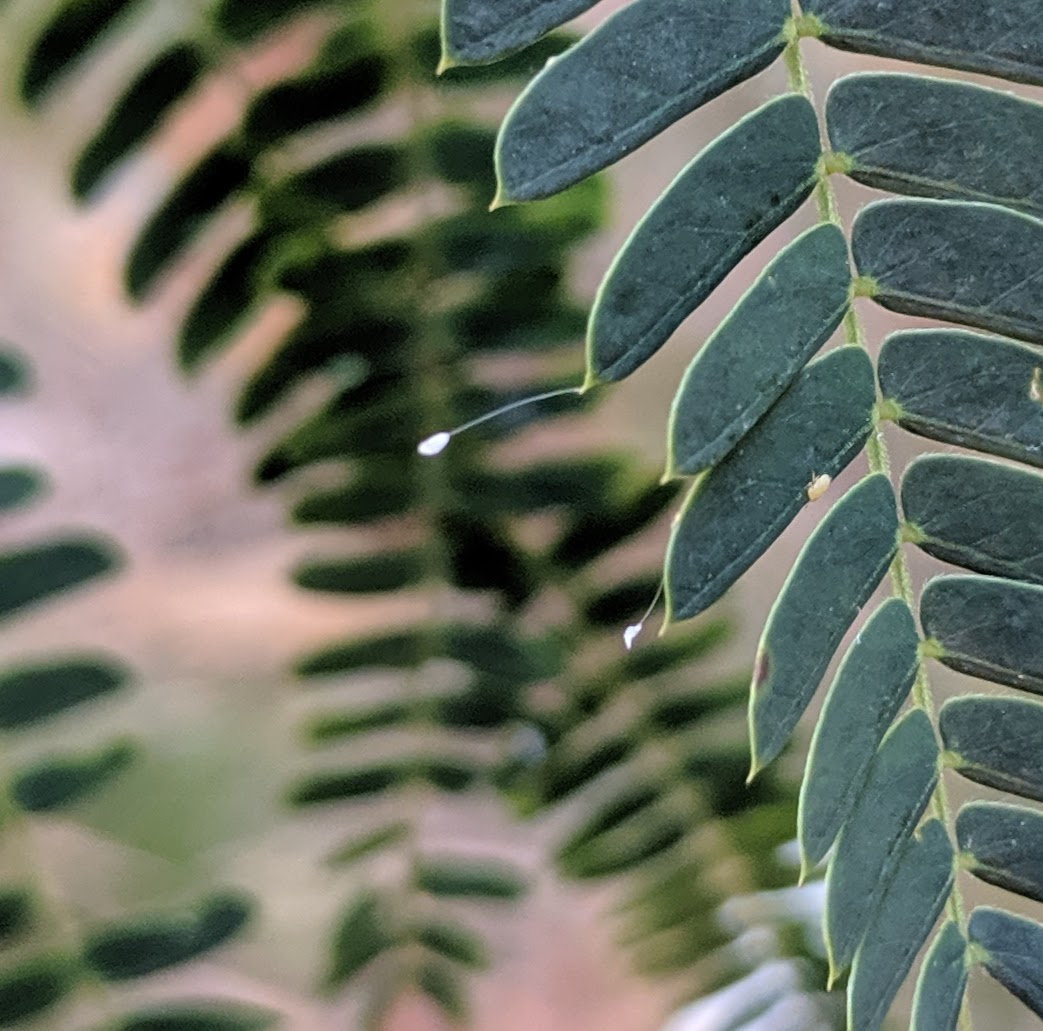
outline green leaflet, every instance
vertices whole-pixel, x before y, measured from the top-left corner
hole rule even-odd
[[[673,528],[666,559],[665,586],[668,622],[694,617],[722,595],[770,545],[808,500],[807,484],[819,475],[836,476],[860,451],[871,430],[874,395],[871,361],[861,348],[844,347],[808,365],[781,398],[728,456],[694,485]]]
[[[377,593],[396,590],[418,583],[424,575],[426,565],[422,548],[395,552],[388,551],[355,559],[307,562],[301,565],[294,573],[294,581],[306,590],[337,593]]]
[[[908,1031],[956,1031],[968,976],[967,955],[967,944],[955,922],[947,922],[937,934],[923,961],[914,996],[912,1020]]]
[[[8,349],[5,341],[0,340],[0,397],[8,397],[27,393],[30,385],[30,375],[27,368],[18,355]]]
[[[845,237],[838,227],[828,224],[814,227],[780,252],[705,344],[687,370],[674,399],[670,417],[667,475],[695,474],[717,463],[772,405],[806,363],[830,337],[843,318],[849,303],[850,274]]]
[[[980,459],[951,455],[924,455],[909,465],[902,480],[901,496],[905,518],[917,528],[917,544],[925,551],[941,559],[978,572],[1043,584],[1043,476]]]
[[[10,1026],[37,1016],[54,1006],[73,990],[78,979],[76,967],[72,961],[60,955],[48,955],[34,958],[0,972],[0,1027]]]
[[[905,843],[891,879],[870,922],[866,935],[854,958],[848,990],[848,1026],[863,1031],[878,1031],[919,950],[929,934],[950,893],[954,879],[953,852],[944,824],[932,819]]]
[[[38,472],[28,467],[11,467],[0,470],[0,512],[20,507],[32,500],[44,489],[44,481]]]
[[[38,900],[31,891],[25,888],[8,888],[0,889],[0,947],[6,948],[22,937],[37,921],[39,914],[37,910]]]
[[[986,970],[1037,1015],[1043,1018],[1043,926],[1029,919],[989,907],[979,907],[972,913],[969,925],[969,937],[972,945],[985,953],[978,961]]]
[[[340,919],[331,944],[331,961],[324,982],[324,987],[328,990],[339,988],[346,984],[367,964],[396,943],[391,931],[392,922],[389,918],[388,903],[384,897],[371,889],[367,889],[359,893],[353,904],[346,909]]]
[[[456,65],[495,61],[508,54],[528,46],[544,34],[594,6],[598,0],[445,0],[442,6],[442,43],[443,53],[440,71]]]
[[[72,191],[77,200],[84,200],[110,169],[146,140],[171,107],[184,97],[206,69],[206,56],[195,44],[179,42],[162,52],[139,74],[113,106],[105,123],[80,154],[72,173]]]
[[[106,660],[74,659],[10,668],[0,673],[0,729],[9,730],[26,727],[55,716],[82,703],[107,696],[122,687],[128,679],[128,672]]]
[[[1043,812],[1026,807],[992,802],[971,802],[961,809],[956,820],[956,834],[961,852],[961,865],[983,880],[1015,892],[1027,898],[1043,902]]]
[[[111,1031],[261,1031],[276,1024],[280,1017],[275,1012],[257,1007],[219,1002],[182,1005],[167,1003],[145,1009],[121,1020]]]
[[[866,185],[903,194],[1001,204],[1038,217],[1043,215],[1043,105],[977,85],[906,74],[862,73],[837,80],[828,94],[826,117],[832,148],[854,161],[847,174]]]
[[[920,616],[925,635],[936,640],[943,647],[939,658],[946,665],[967,674],[1043,695],[1043,587],[989,577],[959,575],[934,578],[927,584],[921,596]]]
[[[798,828],[803,870],[807,871],[825,856],[848,816],[863,785],[867,771],[881,741],[911,689],[919,667],[917,630],[908,605],[898,598],[886,600],[868,620],[849,649],[832,684],[813,735],[800,794]]]
[[[521,897],[526,891],[525,883],[512,868],[499,862],[452,859],[427,859],[422,862],[416,872],[416,886],[419,890],[440,898],[477,898],[491,900],[511,900]]]
[[[237,148],[233,142],[225,142],[214,149],[187,173],[143,226],[128,256],[124,272],[125,286],[131,298],[139,302],[153,286],[158,278],[179,258],[185,248],[220,207],[247,185],[251,172],[251,162]]]
[[[429,651],[425,633],[421,631],[390,634],[371,638],[353,637],[342,645],[327,648],[300,659],[295,666],[296,675],[303,677],[328,676],[349,673],[369,668],[407,669],[416,666],[428,656]]]
[[[416,983],[419,990],[429,997],[450,1019],[455,1026],[462,1026],[467,1016],[467,1004],[456,972],[447,963],[430,960],[420,964],[416,974]]]
[[[1043,771],[1038,758],[1043,752],[1043,704],[1018,698],[966,695],[950,699],[942,706],[939,716],[939,728],[946,753],[946,763],[968,779],[1025,797],[1043,801]]]
[[[825,920],[826,940],[832,979],[851,962],[873,915],[897,867],[904,842],[911,834],[932,795],[938,776],[938,750],[931,722],[921,709],[913,709],[894,726],[885,737],[869,769],[866,783],[841,834],[827,871]]]
[[[444,921],[428,920],[421,924],[415,931],[415,940],[426,949],[450,961],[478,970],[487,969],[490,963],[487,951],[481,939],[473,932],[456,924],[451,924]]]
[[[944,319],[1043,344],[1043,222],[995,205],[927,200],[889,200],[872,203],[859,212],[852,229],[852,251],[858,272],[874,281],[873,299],[888,309],[906,314]]]
[[[615,162],[684,115],[771,64],[783,51],[783,27],[790,14],[789,0],[706,0],[695,5],[688,0],[637,0],[608,19],[573,48],[541,71],[516,101],[501,128],[496,155],[500,203],[546,197]]]
[[[176,914],[158,914],[95,931],[88,935],[84,947],[85,961],[103,979],[113,981],[133,979],[191,960],[222,945],[239,933],[247,923],[253,910],[253,901],[239,894],[225,893],[212,895],[188,912]]]
[[[1036,0],[995,0],[987,5],[954,0],[873,0],[804,0],[803,11],[817,16],[824,24],[819,38],[841,49],[984,73],[1022,82],[1043,84],[1043,11]]]
[[[36,106],[48,92],[100,38],[115,26],[119,19],[129,16],[142,0],[67,0],[58,11],[52,14],[46,26],[33,45],[20,76],[20,95],[30,107]]]
[[[394,845],[400,844],[408,839],[412,827],[407,821],[396,821],[364,834],[353,837],[342,843],[327,857],[326,864],[332,867],[345,867]]]
[[[703,301],[745,254],[793,213],[813,190],[821,145],[815,113],[810,101],[791,93],[772,100],[717,138],[685,168],[630,234],[602,282],[590,318],[587,336],[588,383],[620,380],[640,366],[662,346],[687,315]],[[803,339],[781,345],[809,356],[807,335],[815,335],[845,298],[849,280],[845,244],[842,255],[831,237],[821,241],[802,261],[831,261],[829,276],[795,258],[785,259],[785,272],[798,280],[790,288],[799,290],[810,277],[825,279],[826,297],[804,302],[809,310],[787,313],[788,319],[812,324],[791,329]],[[763,333],[764,307],[782,294],[785,284],[774,294],[770,279],[749,303],[743,319],[754,320]],[[836,277],[843,277],[845,295],[842,301],[836,301]],[[757,392],[753,383],[744,398]],[[763,343],[755,339],[747,348]]]
[[[752,776],[779,755],[817,689],[839,643],[882,578],[897,550],[898,520],[894,495],[887,476],[876,473],[857,484],[833,507],[807,541],[774,604],[759,643],[751,691],[749,713]]]
[[[900,332],[887,337],[879,357],[878,370],[882,394],[898,407],[897,422],[906,429],[923,436],[1043,467],[1043,403],[1034,398],[1033,385],[1043,362],[1033,349],[1000,339],[964,331],[922,330]]]
[[[105,544],[91,539],[69,539],[30,547],[20,551],[10,551],[0,557],[0,619],[8,618],[24,607],[70,589],[113,570],[117,564],[117,558]]]
[[[48,812],[74,804],[100,790],[123,771],[136,757],[136,747],[125,742],[119,742],[95,752],[84,754],[60,755],[37,761],[17,773],[10,785],[11,796],[20,808],[28,812]]]

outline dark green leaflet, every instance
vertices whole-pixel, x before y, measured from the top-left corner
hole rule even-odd
[[[852,251],[858,272],[874,280],[874,299],[883,306],[902,313],[944,319],[1043,344],[1043,222],[995,205],[946,201],[902,199],[875,202],[860,210],[852,229]]]
[[[789,0],[707,0],[693,5],[689,0],[637,0],[602,23],[580,43],[537,75],[518,99],[502,125],[496,153],[501,203],[546,197],[617,161],[685,114],[769,65],[783,51],[783,26],[790,13]]]
[[[832,148],[854,160],[848,174],[861,183],[903,194],[998,203],[1040,218],[1043,213],[1043,105],[974,84],[904,74],[868,73],[848,76],[835,82],[829,93],[826,117]]]
[[[968,975],[967,944],[955,922],[948,922],[941,928],[924,959],[916,987],[910,1031],[956,1031]]]
[[[780,252],[701,349],[687,371],[676,394],[670,415],[668,475],[695,474],[717,463],[775,402],[795,376],[838,327],[848,307],[850,280],[846,241],[838,226],[821,225],[809,230]]]
[[[694,486],[674,527],[666,559],[665,588],[669,620],[687,619],[698,614],[723,594],[770,545],[808,500],[807,485],[817,475],[835,476],[859,453],[871,430],[874,395],[871,361],[862,349],[845,346],[808,365],[781,398],[730,454]]]
[[[798,833],[804,870],[816,865],[825,855],[849,815],[880,742],[908,694],[919,668],[918,648],[919,640],[911,611],[904,601],[893,597],[882,604],[864,625],[848,652],[829,691],[812,740],[801,790],[798,817]]]
[[[836,503],[805,544],[772,609],[759,644],[750,701],[751,770],[755,773],[779,755],[817,688],[841,640],[884,575],[897,549],[898,521],[894,494],[887,476],[878,473],[861,481]]]
[[[588,382],[621,380],[649,359],[746,253],[794,212],[813,189],[821,147],[814,109],[805,98],[791,94],[769,102],[712,142],[675,180],[635,228],[602,281],[590,318],[587,337]],[[829,314],[819,314],[819,320],[828,319],[839,302],[832,298],[839,264],[846,270],[846,250],[839,256],[832,241],[821,243],[817,259],[832,261],[833,269],[827,278]],[[784,264],[788,274],[810,278],[813,271],[791,256]],[[795,301],[793,319],[813,317]]]
[[[898,991],[950,894],[953,882],[953,850],[944,826],[939,820],[931,820],[906,842],[891,880],[870,922],[866,935],[855,956],[848,991],[848,1024],[859,1031],[878,1031]]]
[[[1043,802],[1043,773],[1038,759],[1043,749],[1043,707],[1040,703],[1019,698],[965,695],[947,700],[940,710],[939,726],[948,764],[969,780]]]
[[[938,778],[938,749],[931,722],[922,710],[913,709],[894,726],[885,737],[869,769],[867,779],[850,818],[841,833],[829,865],[826,882],[826,943],[833,975],[844,969],[852,960],[876,908],[897,867],[904,842],[908,839],[929,801]]]
[[[959,812],[956,824],[956,835],[962,855],[963,865],[981,879],[1043,903],[1043,812],[1028,807],[991,802],[975,802],[965,805]]]
[[[1043,584],[1043,475],[980,459],[951,455],[924,455],[909,465],[902,481],[901,495],[904,514],[923,538],[915,542],[930,554],[974,571]]]
[[[598,0],[446,0],[442,7],[443,66],[494,61],[512,52],[528,46],[545,33],[595,5]]]
[[[899,425],[915,433],[1043,468],[1043,405],[1032,397],[1036,372],[1043,364],[1038,351],[994,337],[958,330],[899,331],[886,339],[879,358],[878,371],[882,394],[897,406]]]
[[[967,0],[841,0],[803,0],[803,11],[818,16],[825,26],[821,39],[842,49],[979,72],[1043,86],[1043,10],[1035,0],[996,0],[986,5]]]
[[[980,961],[987,971],[1037,1015],[1043,1018],[1043,926],[1029,919],[988,907],[979,907],[972,913],[969,925],[970,942],[986,952]]]
[[[941,662],[961,672],[1043,695],[1043,587],[993,577],[959,575],[934,578],[927,584],[921,596],[920,615],[925,634],[942,645]]]

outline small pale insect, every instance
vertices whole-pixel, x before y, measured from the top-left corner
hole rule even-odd
[[[1029,399],[1035,402],[1039,403],[1043,402],[1043,369],[1037,366],[1034,370],[1029,389]]]
[[[825,494],[832,482],[831,478],[828,474],[813,475],[811,480],[806,486],[806,491],[809,501],[814,502],[818,500]]]

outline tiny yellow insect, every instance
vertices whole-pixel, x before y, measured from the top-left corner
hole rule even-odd
[[[814,502],[820,499],[827,491],[832,481],[830,476],[826,474],[816,475],[813,474],[811,481],[806,485],[806,491],[809,501]]]
[[[1034,370],[1029,389],[1029,396],[1030,400],[1039,403],[1043,402],[1043,368],[1037,367]]]

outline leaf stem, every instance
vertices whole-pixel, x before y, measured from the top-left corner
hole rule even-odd
[[[790,89],[805,96],[814,106],[814,93],[800,47],[800,36],[797,19],[791,19],[784,56]],[[893,595],[905,601],[911,611],[916,612],[916,601],[913,581],[900,536],[897,551],[890,570]],[[815,193],[821,221],[832,223],[845,230],[830,179],[828,161],[822,161]],[[867,455],[870,472],[892,476],[888,450],[881,423],[878,404],[873,430],[867,444]],[[933,812],[953,839],[953,821],[944,780],[944,764],[940,762],[937,783],[930,804]],[[926,656],[922,655],[912,693],[914,705],[924,710],[933,723],[935,708],[926,668]],[[851,304],[843,323],[846,344],[867,348],[865,334],[852,296]],[[967,939],[967,920],[958,881],[956,878],[946,906],[949,915]],[[966,992],[961,1005],[960,1028],[964,1031],[973,1031],[973,1022]],[[794,0],[794,7],[799,13],[799,2]],[[823,126],[823,137],[828,147]]]

